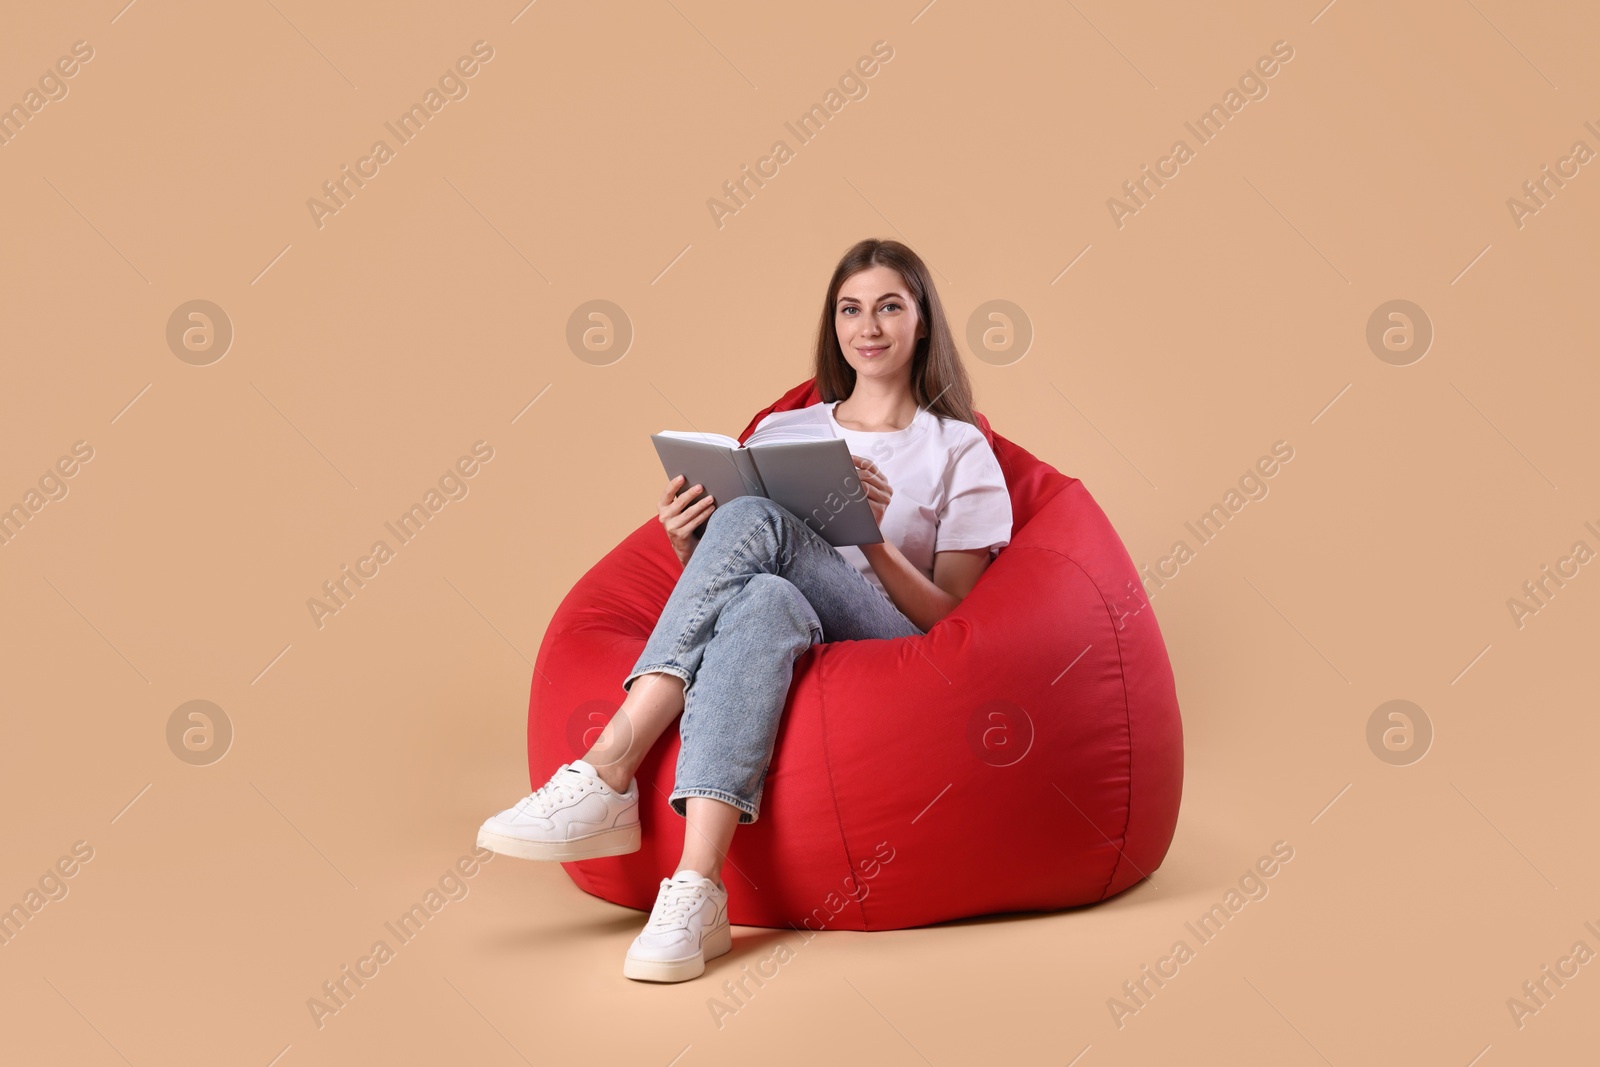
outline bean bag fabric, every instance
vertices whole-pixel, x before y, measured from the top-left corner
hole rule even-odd
[[[1006,477],[1013,508],[1013,537],[957,609],[918,637],[816,644],[798,659],[757,822],[737,829],[723,875],[734,925],[884,931],[991,913],[1047,910],[1102,901],[1145,878],[1161,864],[1174,833],[1182,784],[1182,729],[1168,654],[1134,566],[1111,523],[1083,486],[999,435],[977,416]],[[653,515],[588,571],[561,602],[542,641],[531,689],[528,736],[531,787],[542,785],[560,764],[582,755],[624,696],[620,682],[636,661],[682,569]],[[643,846],[633,854],[562,864],[581,890],[647,912],[680,855],[687,822],[667,807],[680,743],[675,727],[659,739],[639,769]],[[810,379],[756,415],[739,438],[744,441],[764,415],[821,401]]]

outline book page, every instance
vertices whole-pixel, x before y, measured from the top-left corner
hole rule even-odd
[[[745,443],[745,447],[753,447],[764,444],[798,442],[822,439],[832,439],[834,435],[830,426],[817,423],[769,426],[752,433]]]
[[[659,432],[661,436],[695,441],[732,448],[737,448],[741,447],[737,439],[722,434],[694,431],[682,431],[664,430]]]

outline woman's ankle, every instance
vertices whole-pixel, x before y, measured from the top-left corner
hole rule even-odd
[[[585,760],[595,766],[597,774],[606,785],[617,793],[625,793],[632,781],[634,775],[617,764],[599,764],[585,756]]]
[[[709,864],[698,866],[692,862],[680,861],[674,870],[674,874],[686,870],[691,870],[705,878],[709,879],[719,890],[727,890],[720,871],[713,873],[708,873],[705,869]]]

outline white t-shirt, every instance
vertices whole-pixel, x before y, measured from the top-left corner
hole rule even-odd
[[[932,581],[934,552],[947,550],[989,548],[991,557],[1010,542],[1013,518],[1008,490],[999,463],[981,430],[968,422],[939,416],[920,406],[911,424],[900,431],[862,432],[841,426],[833,416],[834,401],[768,414],[755,428],[822,422],[847,443],[850,452],[875,462],[893,491],[879,527],[886,541],[891,542]],[[864,553],[856,546],[834,546],[886,599],[888,595]]]

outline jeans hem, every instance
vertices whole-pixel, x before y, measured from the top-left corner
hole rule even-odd
[[[635,669],[623,680],[622,685],[625,692],[629,691],[630,684],[641,675],[654,672],[667,673],[679,678],[684,682],[686,689],[692,683],[692,679],[687,670],[675,663],[669,662],[649,665]]]
[[[746,825],[755,821],[758,816],[756,805],[733,794],[720,789],[691,787],[687,788],[675,789],[669,797],[669,804],[678,815],[686,817],[686,800],[690,797],[706,797],[722,801],[740,810],[739,825]]]

